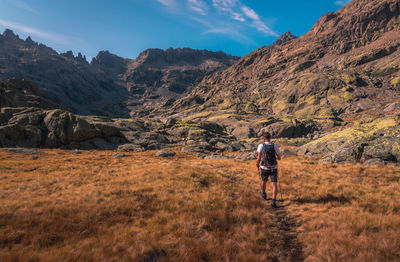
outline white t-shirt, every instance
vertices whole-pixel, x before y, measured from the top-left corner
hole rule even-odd
[[[264,144],[269,145],[273,144],[270,142],[264,142],[266,143],[259,144],[257,151],[258,153],[262,152],[262,149]],[[276,155],[280,155],[280,151],[278,146],[275,144],[274,143],[274,147]],[[265,169],[265,170],[269,168],[265,166],[263,166],[261,164],[261,169]],[[277,169],[278,167],[278,165],[272,167],[273,169]]]

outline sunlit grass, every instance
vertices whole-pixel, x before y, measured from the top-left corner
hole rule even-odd
[[[167,159],[155,157],[155,152],[132,153],[123,158],[114,158],[111,151],[84,151],[80,154],[59,150],[42,150],[38,160],[33,160],[31,155],[12,154],[1,150],[0,158],[0,261],[52,261],[56,260],[115,261],[239,261],[292,260],[301,259],[302,253],[287,250],[294,241],[285,239],[291,234],[300,241],[306,261],[394,261],[400,259],[400,216],[399,167],[366,167],[359,165],[320,165],[311,159],[288,158],[280,162],[280,175],[284,201],[279,202],[284,208],[276,212],[266,207],[266,203],[260,200],[257,174],[254,161],[224,160],[203,160],[176,150],[177,156]],[[295,225],[280,221],[286,217],[295,220]]]

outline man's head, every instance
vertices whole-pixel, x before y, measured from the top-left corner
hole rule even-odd
[[[268,132],[264,132],[263,135],[264,140],[266,141],[270,141],[271,137],[271,134]]]

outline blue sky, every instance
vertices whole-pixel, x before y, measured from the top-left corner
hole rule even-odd
[[[71,50],[76,54],[80,52],[90,58],[95,56],[101,50],[107,50],[120,56],[128,58],[136,58],[139,53],[148,48],[190,47],[197,49],[206,49],[214,51],[222,51],[234,55],[242,56],[247,54],[261,46],[273,43],[280,34],[290,30],[294,35],[299,36],[307,32],[318,19],[325,13],[338,10],[350,0],[309,0],[305,1],[289,0],[133,0],[0,0],[0,30],[11,29],[21,37],[25,38],[30,35],[34,41],[46,44],[59,52]]]

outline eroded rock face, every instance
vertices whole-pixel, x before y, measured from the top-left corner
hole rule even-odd
[[[366,119],[355,122],[353,126],[337,132],[332,133],[312,142],[302,146],[297,150],[297,154],[309,156],[321,156],[321,162],[326,162],[330,163],[335,162],[366,162],[371,159],[379,159],[383,161],[396,162],[400,162],[400,117],[389,116],[376,119]]]

